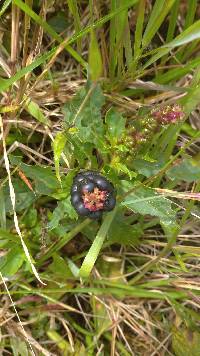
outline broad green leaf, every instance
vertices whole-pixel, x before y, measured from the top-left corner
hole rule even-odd
[[[70,201],[70,197],[67,198],[58,202],[57,206],[54,210],[50,221],[48,224],[48,229],[51,230],[56,228],[59,224],[62,219],[66,218],[71,219],[73,220],[78,218],[77,214],[73,207],[72,206]]]
[[[105,99],[102,91],[100,85],[97,85],[91,89],[89,82],[85,87],[81,89],[69,103],[65,105],[63,109],[64,113],[64,117],[65,123],[68,127],[73,123],[78,130],[77,135],[81,142],[82,147],[84,143],[93,143],[97,147],[104,149],[105,144],[104,141],[105,141],[104,137],[105,131],[101,114],[101,109],[105,101]]]
[[[168,170],[167,173],[166,173],[169,178],[173,180],[183,181],[192,182],[200,179],[200,166],[199,162],[195,162],[194,160],[187,158],[189,159],[184,159],[178,164],[177,164]]]
[[[34,194],[26,185],[21,179],[15,178],[12,180],[15,192],[16,198],[16,211],[18,212],[22,211],[27,208],[36,200],[36,196]],[[5,208],[6,212],[12,212],[12,206],[10,198],[10,193],[8,184],[7,183],[3,189],[3,190],[5,201]]]
[[[27,177],[30,178],[35,181],[35,191],[39,194],[47,195],[50,194],[59,188],[59,184],[55,175],[51,167],[41,166],[33,166],[22,163],[21,164],[20,166]]]
[[[196,331],[194,331],[184,328],[180,328],[178,329],[174,327],[172,331],[172,346],[176,356],[199,356],[200,354],[200,333]]]
[[[45,117],[40,108],[38,104],[33,101],[30,101],[26,107],[26,112],[27,110],[30,114],[31,115],[38,121],[48,126],[52,125],[50,124],[52,123],[48,120],[49,119]]]
[[[101,54],[98,43],[96,37],[95,33],[92,29],[91,31],[89,53],[89,76],[91,80],[95,82],[96,81],[101,77],[103,69]]]
[[[111,144],[115,145],[117,142],[122,136],[125,130],[126,119],[119,113],[113,108],[110,108],[106,114],[105,120],[107,127],[107,134],[111,143]]]
[[[122,211],[118,211],[112,223],[108,232],[108,239],[107,243],[111,244],[116,243],[122,245],[129,245],[134,246],[138,244],[139,239],[142,234],[142,230],[139,224],[134,224],[132,225],[128,218],[124,216]]]
[[[146,214],[159,217],[159,218],[163,225],[169,226],[175,224],[175,211],[171,207],[171,201],[156,193],[153,189],[149,188],[143,186],[130,193],[122,202],[121,205],[126,207],[134,212],[142,215],[146,215]]]
[[[55,278],[55,280],[64,281],[62,282],[66,281],[67,278],[69,278],[73,277],[67,262],[60,256],[56,253],[54,253],[52,257],[53,257],[53,261],[48,267],[48,274],[50,271]]]
[[[164,163],[160,161],[151,162],[144,159],[135,159],[132,164],[133,164],[134,169],[138,171],[138,173],[142,174],[143,175],[148,178],[149,177],[156,174],[161,170],[164,165]]]
[[[60,158],[65,146],[67,139],[67,137],[65,133],[63,132],[59,132],[55,137],[53,144],[54,158],[56,173],[57,179],[58,179],[61,184],[60,172],[59,169]]]
[[[4,256],[0,258],[0,262],[1,272],[3,276],[11,276],[15,274],[19,269],[22,265],[25,260],[26,260],[25,255],[21,248],[19,247],[13,246],[15,247],[11,248],[9,252]]]

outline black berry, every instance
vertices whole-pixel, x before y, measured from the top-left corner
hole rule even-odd
[[[71,202],[73,206],[79,215],[82,216],[88,217],[92,219],[100,219],[104,211],[111,211],[115,207],[116,201],[116,194],[112,183],[107,180],[104,176],[95,171],[84,171],[79,173],[74,177],[73,182],[71,189]]]

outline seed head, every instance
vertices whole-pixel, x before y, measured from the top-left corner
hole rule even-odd
[[[153,109],[151,112],[151,114],[156,121],[161,124],[164,125],[172,124],[177,122],[183,120],[184,116],[184,114],[180,106],[178,105],[169,105],[159,109]]]

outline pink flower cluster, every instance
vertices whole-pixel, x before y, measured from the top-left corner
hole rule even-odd
[[[82,197],[85,208],[86,208],[91,211],[96,211],[101,210],[104,208],[104,204],[107,196],[107,191],[102,191],[100,190],[96,187],[93,192],[84,191]]]
[[[161,124],[166,125],[180,121],[184,118],[184,114],[179,105],[169,105],[159,109],[153,109],[151,112],[151,114],[155,120]]]

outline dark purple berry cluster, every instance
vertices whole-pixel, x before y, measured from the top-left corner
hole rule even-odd
[[[78,215],[88,217],[92,219],[97,219],[101,218],[103,212],[110,211],[115,207],[116,203],[116,196],[114,188],[111,182],[110,182],[102,175],[95,171],[85,171],[79,173],[74,177],[73,182],[71,189],[71,202],[76,211]]]

